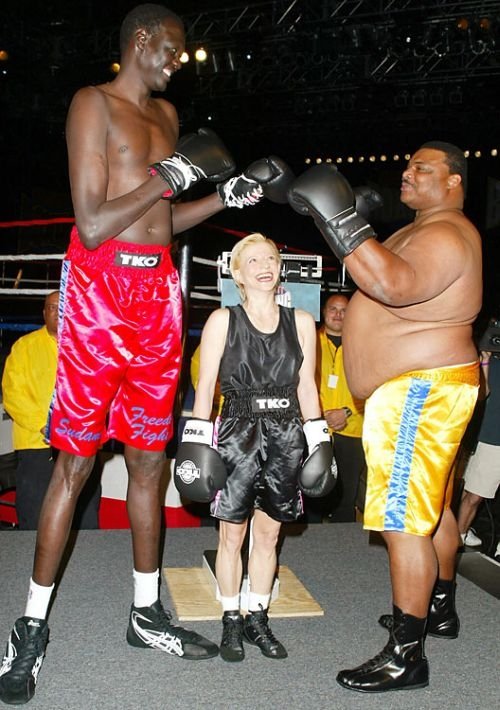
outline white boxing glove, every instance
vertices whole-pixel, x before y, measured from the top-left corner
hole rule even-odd
[[[182,443],[191,443],[206,444],[212,447],[213,437],[213,424],[211,421],[202,419],[191,419],[186,421],[181,439]]]
[[[305,435],[308,448],[308,454],[310,455],[321,442],[326,442],[331,443],[331,437],[327,423],[325,419],[319,418],[317,419],[310,419],[305,422],[303,426],[304,435]]]

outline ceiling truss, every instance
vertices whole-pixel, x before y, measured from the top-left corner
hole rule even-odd
[[[404,122],[406,115],[420,121],[419,112],[428,107],[445,113],[462,107],[457,120],[470,121],[467,114],[481,106],[480,116],[498,110],[500,100],[493,79],[500,76],[500,13],[498,0],[469,0],[461,3],[442,0],[277,0],[241,3],[236,0],[196,12],[199,2],[186,3],[187,46],[190,52],[203,44],[210,55],[203,66],[191,61],[168,88],[186,126],[206,115],[226,109],[225,121],[245,135],[254,132],[256,119],[261,131],[290,129],[315,131],[315,120],[334,113],[351,126],[356,121],[384,120],[397,114]],[[109,62],[118,59],[118,28],[115,22],[111,29],[94,23],[90,14],[87,22],[72,23],[65,18],[38,26],[7,16],[4,30],[21,49],[21,60],[11,71],[13,81],[1,80],[3,97],[13,121],[35,114],[49,126],[62,127],[69,101],[77,86],[109,80]],[[37,79],[35,89],[25,90],[35,75]],[[248,127],[242,126],[242,115],[251,119]]]

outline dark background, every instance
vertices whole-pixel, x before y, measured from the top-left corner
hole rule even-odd
[[[500,3],[487,0],[464,2],[385,0],[239,2],[173,1],[166,5],[181,15],[186,23],[188,52],[203,44],[209,52],[209,60],[201,67],[192,60],[174,77],[165,97],[177,106],[182,133],[211,125],[234,154],[239,170],[255,159],[274,153],[287,160],[297,174],[307,167],[305,159],[343,159],[339,167],[353,185],[371,184],[383,195],[384,205],[372,218],[382,240],[412,216],[399,204],[398,191],[405,156],[427,140],[447,140],[469,151],[470,188],[465,210],[483,234],[485,255],[485,313],[496,309],[499,301],[497,271],[500,212],[500,158],[490,156],[499,147]],[[0,220],[9,221],[72,216],[67,172],[64,124],[70,99],[79,86],[112,80],[109,64],[118,60],[118,31],[123,17],[137,2],[106,3],[87,0],[34,2],[3,0],[0,18],[0,48],[9,51],[9,61],[0,62],[0,151],[3,179]],[[246,232],[259,230],[290,249],[324,254],[326,288],[339,281],[338,265],[310,220],[299,216],[286,206],[263,203],[254,208],[227,210],[209,221],[219,229],[196,228],[190,235],[195,255],[212,258],[233,246],[236,236],[227,230]],[[63,251],[68,241],[69,225],[0,228],[0,253],[50,253]],[[10,299],[2,296],[1,315],[39,316],[40,300],[34,297]],[[214,273],[200,275],[195,268],[192,278],[215,282]],[[203,308],[194,303],[194,320],[203,321]],[[193,198],[212,187],[202,186],[192,191]]]

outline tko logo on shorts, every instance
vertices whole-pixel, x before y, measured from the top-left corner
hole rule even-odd
[[[280,397],[273,398],[253,396],[251,402],[252,412],[277,411],[287,409],[290,407],[290,400],[287,398],[278,398]]]
[[[144,255],[119,251],[116,251],[114,264],[120,266],[135,268],[148,269],[155,268],[160,264],[161,258],[161,254],[148,254]]]

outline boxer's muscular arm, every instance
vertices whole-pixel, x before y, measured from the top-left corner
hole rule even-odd
[[[229,311],[225,307],[212,312],[203,329],[200,347],[200,361],[199,378],[195,393],[195,399],[193,407],[193,418],[209,419],[212,410],[214,393],[221,360],[224,350],[229,321]]]
[[[196,200],[184,203],[172,204],[172,230],[174,235],[178,234],[202,222],[225,208],[217,192],[214,192],[212,195]]]
[[[375,240],[375,232],[363,216],[356,211],[355,195],[347,180],[332,165],[322,164],[308,169],[294,181],[288,193],[291,206],[299,213],[312,216],[331,249],[345,265],[356,284],[368,295],[385,304],[398,307],[426,301],[438,295],[459,278],[471,253],[459,225],[451,216],[449,220],[427,217],[425,223],[422,218],[419,225],[414,224],[399,233],[382,245]]]
[[[412,232],[408,232],[409,239],[406,245],[396,253],[373,239],[366,241],[345,258],[345,264],[351,276],[361,290],[381,302],[393,306],[403,306],[428,301],[444,291],[459,278],[469,255],[466,242],[456,226],[446,222],[434,221],[420,227],[414,227]]]
[[[304,311],[298,310],[295,313],[296,318],[297,330],[304,358],[299,373],[299,384],[297,390],[297,395],[303,420],[314,419],[321,417],[321,411],[315,379],[316,355],[316,332],[314,320],[310,314]]]
[[[68,115],[66,131],[71,189],[76,221],[83,244],[89,249],[94,249],[109,238],[119,234],[145,214],[161,197],[166,187],[160,177],[152,178],[145,172],[145,181],[126,194],[111,200],[106,200],[109,181],[109,166],[107,154],[107,141],[110,128],[110,119],[105,97],[99,89],[88,87],[78,91],[72,102]]]
[[[231,178],[217,185],[217,192],[210,196],[193,202],[174,205],[172,213],[173,234],[177,234],[203,221],[226,207],[244,207],[257,204],[263,196],[276,203],[285,203],[287,189],[293,180],[294,176],[288,165],[281,159],[275,156],[271,156],[253,162],[241,175]]]

